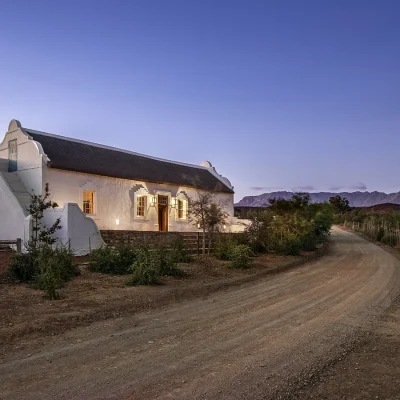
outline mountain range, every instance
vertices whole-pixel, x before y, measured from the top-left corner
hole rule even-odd
[[[364,192],[357,191],[355,192],[343,192],[339,193],[325,192],[310,193],[311,201],[317,203],[329,201],[329,198],[333,196],[339,195],[348,199],[351,207],[367,207],[387,203],[400,204],[400,192],[387,194],[382,192],[375,191],[371,192],[366,191]],[[278,191],[276,192],[266,193],[254,196],[246,196],[236,204],[236,206],[249,207],[261,207],[269,205],[269,199],[278,198],[289,199],[295,193],[286,191]]]

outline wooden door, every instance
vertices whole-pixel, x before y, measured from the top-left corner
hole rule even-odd
[[[158,217],[159,231],[168,231],[168,196],[158,195],[158,203],[157,201],[158,209]]]

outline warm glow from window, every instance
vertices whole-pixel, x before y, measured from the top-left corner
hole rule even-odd
[[[178,216],[179,219],[185,219],[186,217],[185,209],[185,205],[183,200],[178,200],[177,204]]]
[[[137,196],[137,216],[143,217],[145,216],[146,204],[146,197],[144,196]]]
[[[93,215],[94,213],[94,207],[95,191],[83,191],[83,212],[86,214]]]

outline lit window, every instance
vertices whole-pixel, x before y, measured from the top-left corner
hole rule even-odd
[[[182,200],[178,200],[177,204],[178,216],[179,219],[183,219],[186,218],[185,212],[184,201]]]
[[[83,212],[86,214],[93,215],[95,210],[94,206],[95,200],[95,191],[83,191]]]
[[[146,216],[145,215],[146,205],[146,197],[144,196],[137,196],[137,216],[142,217]]]

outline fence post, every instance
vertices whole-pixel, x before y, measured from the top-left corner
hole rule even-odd
[[[91,239],[89,235],[89,252],[90,256],[92,251],[91,250]]]
[[[200,246],[200,232],[197,232],[197,256],[199,256]]]
[[[22,240],[21,238],[17,238],[17,251],[18,253],[22,253]]]

